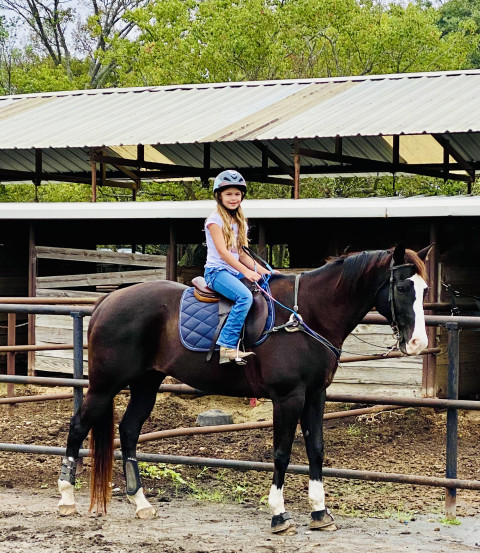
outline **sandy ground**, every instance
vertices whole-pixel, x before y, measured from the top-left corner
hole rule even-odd
[[[308,513],[292,512],[297,524],[297,534],[292,536],[274,536],[269,531],[269,515],[267,511],[237,504],[222,504],[179,499],[156,503],[158,517],[149,521],[134,519],[132,508],[123,497],[115,497],[106,516],[96,517],[87,515],[87,496],[82,493],[79,497],[79,515],[69,518],[60,517],[56,513],[57,498],[52,490],[31,493],[21,490],[3,490],[0,496],[0,552],[30,553],[38,551],[52,553],[140,552],[145,553],[223,553],[262,552],[283,553],[327,551],[331,553],[355,552],[360,553],[381,552],[385,553],[420,552],[430,553],[480,551],[480,516],[459,519],[461,524],[453,526],[442,524],[437,516],[422,515],[406,523],[398,520],[351,517],[336,517],[339,528],[336,532],[313,532],[308,529]]]

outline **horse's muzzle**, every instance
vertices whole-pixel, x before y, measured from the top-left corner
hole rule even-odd
[[[428,340],[426,334],[423,336],[416,336],[418,337],[413,336],[409,341],[400,344],[400,348],[402,352],[408,355],[419,355],[428,345]]]

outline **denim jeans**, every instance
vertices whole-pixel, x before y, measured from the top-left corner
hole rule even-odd
[[[205,269],[205,279],[208,286],[220,294],[235,302],[217,340],[218,345],[230,348],[236,348],[239,340],[242,327],[253,301],[252,293],[239,279],[244,277],[241,273],[237,276],[224,269],[210,268]]]

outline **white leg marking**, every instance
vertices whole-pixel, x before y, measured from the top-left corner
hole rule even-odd
[[[129,502],[135,505],[136,509],[136,516],[143,519],[148,518],[152,518],[156,515],[156,511],[144,496],[143,488],[140,488],[135,495],[127,495]]]
[[[61,495],[61,498],[58,504],[59,511],[60,515],[65,516],[71,515],[77,513],[76,509],[74,495],[74,486],[68,482],[63,480],[58,480],[58,488]]]
[[[271,513],[275,516],[281,514],[285,512],[283,493],[283,485],[280,490],[277,486],[273,485],[270,490],[268,501]]]
[[[309,480],[309,486],[308,497],[312,512],[325,510],[325,500],[324,487],[322,482],[318,480]]]
[[[411,338],[406,345],[407,354],[412,355],[417,355],[427,347],[428,343],[428,339],[426,331],[423,304],[423,299],[424,291],[427,287],[427,285],[421,276],[416,274],[408,279],[414,283],[415,296],[415,300],[413,305],[413,309],[415,317],[415,326]]]

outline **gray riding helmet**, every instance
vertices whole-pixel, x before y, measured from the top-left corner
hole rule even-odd
[[[242,175],[238,172],[230,169],[220,172],[215,179],[213,189],[214,194],[218,193],[221,189],[225,188],[234,187],[240,190],[244,197],[247,191],[247,188],[245,180]]]

